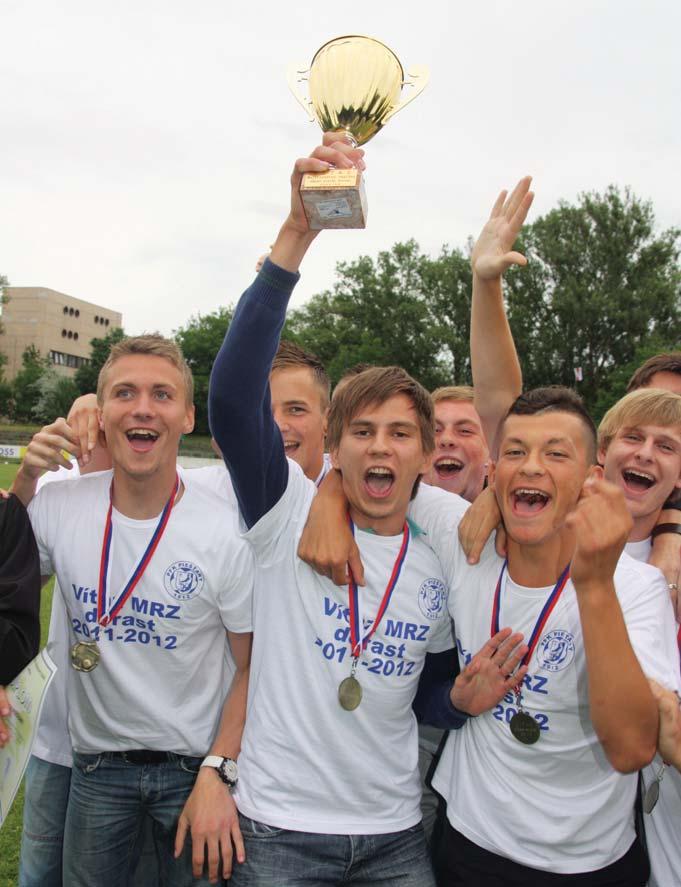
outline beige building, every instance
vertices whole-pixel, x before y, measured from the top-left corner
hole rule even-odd
[[[22,354],[29,345],[34,345],[43,357],[48,357],[58,371],[70,376],[90,357],[90,339],[103,337],[114,328],[122,326],[122,313],[43,287],[5,287],[4,292],[9,301],[2,306],[0,342],[0,351],[7,356],[8,362],[4,369],[5,377],[12,380],[22,366]]]

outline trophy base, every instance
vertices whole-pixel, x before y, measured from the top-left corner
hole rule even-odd
[[[301,199],[311,230],[334,229],[358,229],[366,227],[367,211],[367,204],[364,184],[361,172],[355,169],[334,169],[320,173],[308,173],[303,176],[300,188]]]

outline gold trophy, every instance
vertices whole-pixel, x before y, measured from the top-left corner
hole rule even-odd
[[[356,147],[367,143],[396,112],[413,100],[428,85],[429,71],[425,66],[413,66],[406,77],[403,67],[396,55],[384,44],[370,37],[351,35],[333,39],[317,50],[309,67],[294,65],[289,67],[288,78],[290,88],[312,121],[317,121],[324,132],[337,132]],[[299,192],[312,230],[331,228],[362,228],[366,227],[367,209],[366,197],[361,171],[353,169],[332,169],[326,172],[304,174]],[[309,99],[302,95],[297,87],[303,80],[308,82]],[[406,86],[412,90],[400,101],[401,91]]]

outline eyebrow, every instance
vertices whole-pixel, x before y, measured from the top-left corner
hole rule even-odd
[[[375,427],[377,423],[369,420],[361,419],[355,419],[348,422],[349,427],[366,427],[371,428]],[[394,421],[387,424],[389,428],[400,428],[417,429],[418,427],[416,424],[408,421]]]
[[[131,381],[121,381],[113,384],[112,386],[112,390],[123,388],[129,388],[138,390],[140,386],[136,383]],[[177,386],[169,382],[159,383],[161,382],[152,384],[152,390],[165,389],[177,390]]]
[[[568,446],[574,446],[574,443],[569,438],[563,437],[554,437],[545,442],[543,445],[548,446],[560,444]],[[515,437],[511,437],[502,442],[505,444],[515,444],[526,445],[526,443],[523,439]]]

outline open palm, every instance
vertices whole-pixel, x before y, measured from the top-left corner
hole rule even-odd
[[[502,191],[494,204],[489,218],[473,248],[471,260],[474,273],[482,279],[491,279],[501,276],[511,265],[525,265],[527,261],[520,252],[511,251],[521,229],[535,195],[529,190],[532,179],[528,176],[520,180],[509,198],[506,191]]]

